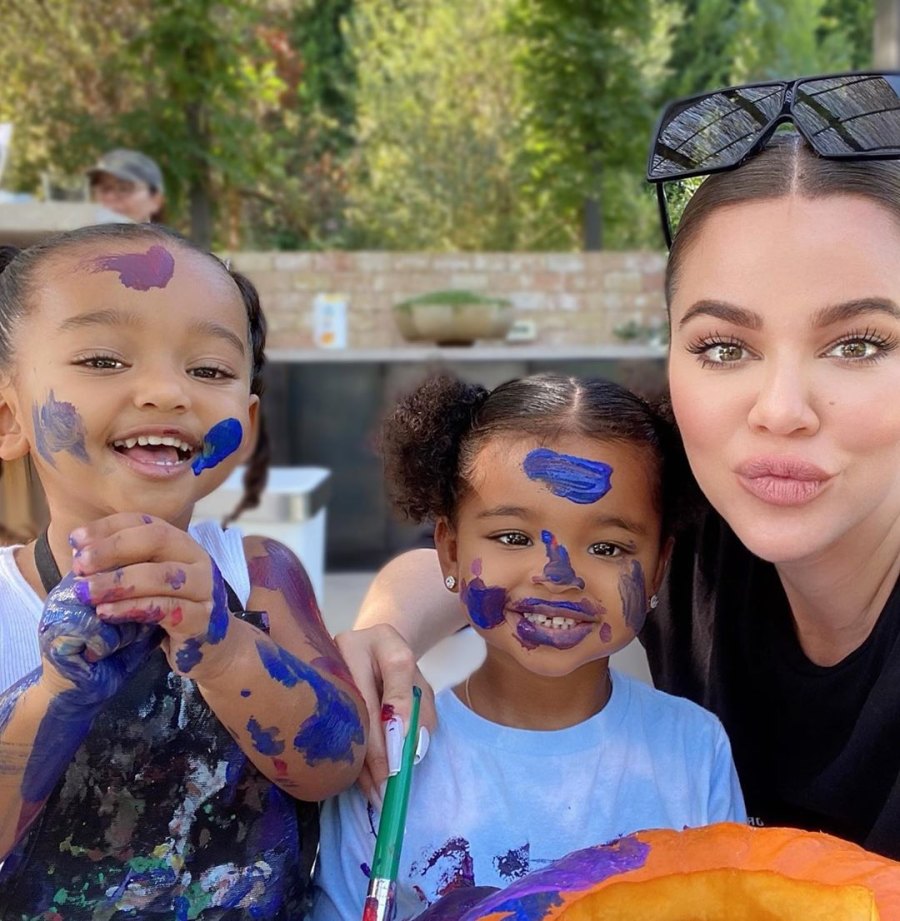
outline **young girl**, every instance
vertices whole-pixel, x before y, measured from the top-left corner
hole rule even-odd
[[[487,644],[487,660],[464,683],[437,696],[438,727],[427,758],[415,769],[398,885],[398,918],[411,918],[448,891],[471,886],[501,886],[571,851],[646,827],[681,827],[746,818],[728,741],[717,719],[705,710],[609,669],[608,657],[631,641],[654,606],[668,557],[675,470],[666,424],[637,396],[609,381],[538,376],[510,382],[491,392],[446,378],[432,379],[401,404],[385,425],[386,472],[397,506],[417,521],[432,516],[444,583]],[[313,916],[316,921],[357,918],[364,900],[378,817],[356,788],[325,804]]]
[[[283,545],[208,523],[189,526],[195,501],[217,487],[250,450],[258,415],[266,324],[250,282],[181,238],[156,226],[108,225],[67,233],[11,257],[0,278],[0,459],[31,458],[50,507],[50,527],[35,543],[0,550],[0,915],[10,919],[185,918],[285,919],[301,917],[314,845],[315,806],[299,804],[335,793],[353,781],[361,765],[366,724],[362,703],[320,618],[303,566]]]

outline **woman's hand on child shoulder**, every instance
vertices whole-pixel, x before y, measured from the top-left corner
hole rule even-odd
[[[365,701],[369,716],[370,730],[365,763],[357,782],[369,801],[381,805],[381,789],[389,774],[389,761],[400,761],[396,743],[392,754],[388,752],[387,735],[396,737],[392,728],[398,724],[404,726],[404,733],[399,736],[400,744],[409,722],[412,700],[412,686],[419,686],[423,693],[420,708],[420,736],[417,746],[417,760],[421,760],[427,751],[429,737],[436,725],[433,691],[418,668],[413,652],[397,630],[385,623],[366,628],[338,633],[335,640]]]
[[[165,633],[162,644],[173,670],[180,674],[198,678],[208,676],[227,666],[228,654],[224,644],[230,621],[225,584],[217,566],[203,548],[185,531],[150,515],[125,512],[94,521],[73,531],[70,538],[74,553],[75,592],[80,600],[96,609],[96,615],[103,623],[117,626],[127,624],[158,625]]]

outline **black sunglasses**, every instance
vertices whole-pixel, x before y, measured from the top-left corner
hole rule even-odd
[[[735,86],[674,101],[662,112],[653,136],[645,178],[656,186],[663,231],[668,248],[672,244],[672,230],[664,184],[669,181],[709,175],[735,168],[763,148],[778,126],[790,121],[818,155],[826,158],[852,160],[900,158],[900,70],[811,76],[787,81],[773,81]]]

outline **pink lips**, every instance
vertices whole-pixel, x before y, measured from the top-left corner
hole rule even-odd
[[[819,467],[800,458],[780,456],[754,458],[739,465],[736,471],[741,485],[751,494],[768,504],[785,507],[804,505],[818,496],[831,476]]]

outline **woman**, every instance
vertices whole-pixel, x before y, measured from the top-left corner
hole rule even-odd
[[[642,634],[657,687],[688,696],[715,711],[729,732],[752,823],[823,829],[895,858],[900,857],[900,353],[900,163],[866,157],[900,157],[900,123],[894,75],[832,77],[720,91],[673,106],[662,118],[648,172],[653,182],[710,173],[686,207],[672,246],[665,285],[672,329],[669,374],[672,403],[694,474],[712,507],[675,548],[664,598]],[[438,564],[429,551],[417,551],[389,564],[371,589],[358,624],[392,623],[418,653],[434,641],[433,607],[443,606],[448,631],[457,620],[449,594],[441,605]],[[348,638],[342,643],[357,676],[364,672],[365,638]],[[385,682],[385,699],[403,714],[402,670]],[[368,646],[380,652],[397,639],[383,626],[368,636]],[[801,132],[771,137],[777,125],[787,119]],[[384,769],[373,747],[370,770],[380,780]]]
[[[164,186],[162,172],[155,161],[139,151],[120,148],[105,153],[87,173],[90,184],[92,199],[99,204],[138,223],[161,222],[164,201]]]

